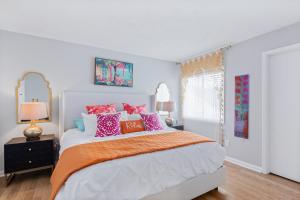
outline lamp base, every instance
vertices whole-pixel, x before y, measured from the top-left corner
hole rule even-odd
[[[42,133],[43,132],[42,128],[33,123],[31,123],[29,127],[26,128],[23,132],[23,133],[26,138],[26,140],[35,140],[39,139],[39,137]]]
[[[174,119],[170,117],[167,117],[165,120],[165,121],[168,126],[172,126],[173,124]]]

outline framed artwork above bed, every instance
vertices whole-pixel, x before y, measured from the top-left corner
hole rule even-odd
[[[96,57],[95,60],[95,84],[98,85],[114,86],[129,87],[133,87],[133,64],[131,63],[120,61],[108,59],[105,59]]]

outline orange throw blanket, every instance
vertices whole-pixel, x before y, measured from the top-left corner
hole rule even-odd
[[[97,142],[78,145],[66,149],[62,154],[52,174],[51,179],[52,190],[50,200],[54,199],[60,188],[73,173],[91,165],[115,159],[148,153],[165,150],[199,143],[212,142],[212,140],[203,136],[185,131],[179,131],[177,132],[173,132],[162,134],[140,136],[128,138]]]

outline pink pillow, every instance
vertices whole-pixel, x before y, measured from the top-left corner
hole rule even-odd
[[[128,114],[139,114],[147,112],[146,106],[145,104],[137,106],[133,106],[129,104],[125,103],[123,103],[123,107],[125,111],[127,111]]]
[[[145,130],[148,131],[162,130],[163,128],[160,122],[160,120],[159,116],[155,113],[150,113],[148,114],[140,114],[142,118],[142,119],[144,122]]]
[[[92,114],[109,113],[116,113],[116,105],[114,104],[110,104],[106,105],[89,105],[85,107],[88,113],[88,114]]]
[[[110,136],[119,135],[121,134],[120,123],[121,113],[116,113],[112,114],[97,114],[97,126],[96,137],[103,137]]]

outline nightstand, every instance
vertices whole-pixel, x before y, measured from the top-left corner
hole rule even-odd
[[[11,181],[16,173],[22,173],[48,168],[52,168],[53,170],[54,164],[55,148],[56,144],[54,135],[42,135],[39,140],[30,141],[26,141],[26,137],[20,137],[12,139],[4,145],[4,170],[7,186]]]
[[[179,130],[184,130],[184,125],[180,124],[173,124],[175,125],[170,125],[169,127]]]

